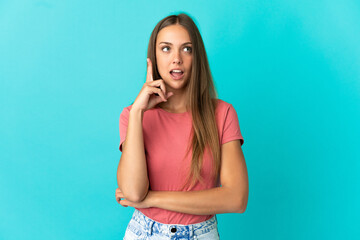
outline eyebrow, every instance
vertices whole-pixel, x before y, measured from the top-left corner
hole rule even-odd
[[[160,42],[159,45],[161,44],[165,44],[172,45],[172,43],[168,42]],[[187,43],[183,43],[181,46],[188,44],[193,44],[190,42],[185,42]]]

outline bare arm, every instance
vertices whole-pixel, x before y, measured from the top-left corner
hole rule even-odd
[[[224,213],[241,213],[245,212],[247,205],[249,192],[247,168],[244,156],[241,147],[240,140],[228,142],[222,145],[222,155],[220,179],[222,187],[218,187],[210,189],[197,191],[190,191],[186,192],[180,191],[149,191],[149,205],[151,206],[184,213],[200,215],[206,215]]]
[[[151,207],[156,207],[164,209],[183,213],[201,215],[208,215],[224,213],[241,213],[244,211],[241,207],[241,198],[236,195],[230,188],[222,187],[217,187],[209,189],[196,191],[149,191],[149,196],[151,199]]]
[[[149,182],[147,172],[147,166],[146,162],[144,146],[142,122],[144,111],[136,109],[131,109],[129,115],[128,126],[127,130],[126,139],[123,143],[122,148],[122,153],[118,167],[117,172],[117,179],[118,185],[121,190],[126,198],[133,202],[139,202],[143,200],[148,192],[149,186]]]
[[[153,81],[152,64],[149,58],[147,60],[148,63],[147,78],[140,92],[132,105],[129,115],[126,138],[122,146],[122,155],[118,166],[117,175],[118,186],[127,199],[133,202],[140,202],[145,198],[148,193],[149,188],[149,184],[145,154],[142,123],[144,112],[154,107],[159,103],[165,101],[174,94],[171,92],[166,92],[164,80],[160,79]]]

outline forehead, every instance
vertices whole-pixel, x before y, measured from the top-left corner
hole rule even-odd
[[[185,42],[190,42],[190,36],[187,31],[186,28],[180,25],[170,25],[160,30],[157,37],[157,41],[156,39],[157,44],[161,42],[169,42],[176,45],[180,45]]]

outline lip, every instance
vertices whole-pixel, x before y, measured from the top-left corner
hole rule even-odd
[[[183,71],[182,76],[181,74],[178,78],[178,76],[174,76],[170,73],[169,73],[172,79],[177,80],[179,80],[183,78],[185,74]]]
[[[180,68],[174,68],[170,70],[170,72],[174,70],[182,70],[180,71],[184,72],[184,70]]]

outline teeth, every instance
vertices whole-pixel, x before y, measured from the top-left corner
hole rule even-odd
[[[172,72],[176,72],[181,73],[183,71],[179,70],[172,70]]]

